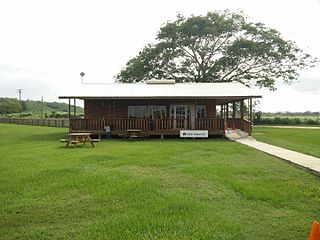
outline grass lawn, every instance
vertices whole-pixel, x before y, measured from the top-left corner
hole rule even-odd
[[[87,146],[75,148],[66,148],[58,139],[66,137],[67,129],[0,124],[1,137],[0,144],[0,239],[199,239],[253,239],[307,239],[311,228],[311,221],[320,219],[320,178],[306,171],[263,153],[233,142],[222,140],[146,140],[128,141],[120,140],[102,141],[93,148]]]
[[[320,158],[320,129],[313,129],[291,128],[283,128],[261,127],[255,127],[253,131],[253,137],[260,141],[282,147],[296,151],[314,156]]]

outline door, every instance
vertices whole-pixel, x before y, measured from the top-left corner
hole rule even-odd
[[[192,107],[189,105],[171,105],[170,108],[170,118],[173,119],[173,129],[191,129],[191,117]]]

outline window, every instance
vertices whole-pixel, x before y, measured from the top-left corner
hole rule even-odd
[[[206,118],[206,106],[204,105],[198,105],[197,107],[196,105],[196,110],[198,120],[200,118]]]
[[[128,117],[131,118],[146,118],[147,116],[147,106],[128,106]]]
[[[149,110],[147,106],[128,106],[128,117],[131,118],[145,118],[149,117],[156,118],[166,118],[167,114],[166,113],[166,106],[149,106]]]
[[[166,118],[167,114],[166,113],[166,106],[150,106],[149,109],[149,115],[153,118]]]

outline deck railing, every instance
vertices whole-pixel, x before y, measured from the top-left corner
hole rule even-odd
[[[126,118],[106,119],[69,119],[45,119],[34,119],[12,118],[0,118],[0,123],[22,124],[29,125],[51,126],[58,127],[69,127],[71,131],[93,131],[100,132],[104,131],[104,127],[107,125],[111,126],[112,131],[125,131],[128,129],[139,129],[145,131],[159,131],[182,130],[194,129],[197,130],[222,131],[225,129],[225,122],[228,128],[240,129],[250,134],[252,130],[252,123],[245,119],[238,118],[225,120],[221,118],[211,118],[195,119],[193,122],[189,119],[168,119],[170,118],[162,119],[130,119]]]
[[[243,119],[242,122],[242,126],[241,130],[245,132],[249,133],[250,136],[252,132],[252,123],[250,121]]]
[[[236,118],[235,119],[231,118],[232,119],[227,119],[227,127],[230,128],[237,129],[241,129],[241,130],[250,134],[251,134],[252,130],[252,123],[246,119]]]
[[[220,118],[214,118],[196,119],[193,121],[190,119],[171,119],[167,118],[163,119],[138,119],[118,118],[113,119],[70,119],[70,131],[104,131],[104,126],[108,125],[111,126],[112,131],[125,131],[128,129],[139,129],[145,131],[159,131],[182,130],[194,129],[197,130],[220,130],[224,130],[224,119]]]
[[[70,121],[69,125],[70,131],[104,131],[105,121],[101,119],[89,119],[85,118],[87,119],[70,119]]]

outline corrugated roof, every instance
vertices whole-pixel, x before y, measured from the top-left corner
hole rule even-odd
[[[58,97],[61,98],[77,98],[81,99],[92,98],[193,98],[232,97],[261,97],[261,94],[259,94],[255,91],[238,82],[231,82],[227,83],[187,83],[165,84],[153,84],[137,83],[133,84],[125,83],[93,85],[83,85],[76,89],[74,89],[70,92]]]

